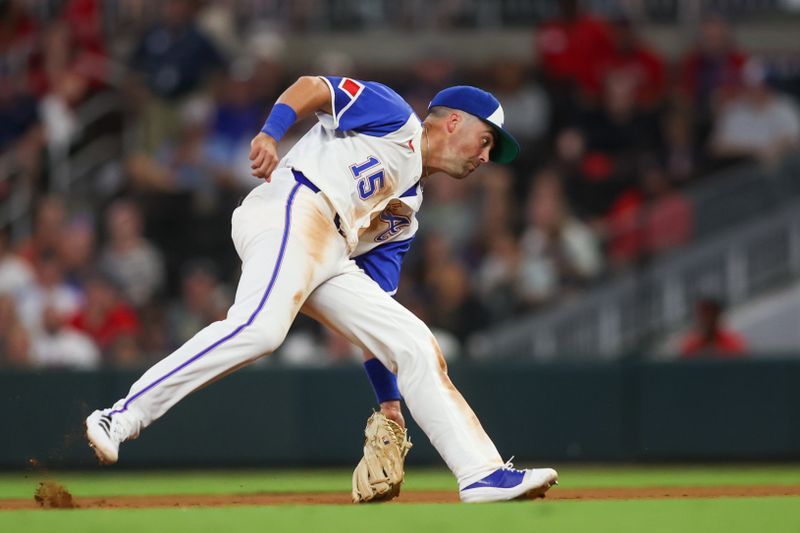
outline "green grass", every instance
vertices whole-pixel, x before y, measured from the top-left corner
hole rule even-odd
[[[107,468],[96,471],[84,473],[52,473],[44,477],[35,473],[21,474],[0,474],[0,498],[22,498],[31,496],[38,482],[46,477],[63,483],[76,496],[154,495],[169,494],[222,494],[268,492],[340,492],[349,490],[351,472],[344,470],[190,471],[186,472],[129,472]],[[786,466],[675,467],[559,467],[561,488],[645,487],[698,486],[800,485],[800,465]],[[456,490],[455,480],[448,471],[441,469],[412,469],[407,470],[405,490]]]
[[[486,532],[526,531],[657,532],[691,531],[714,532],[800,532],[800,497],[660,500],[519,502],[487,505],[427,504],[348,506],[313,506],[37,511],[0,511],[1,532],[70,532],[215,531],[350,531],[421,533],[429,531]],[[350,472],[341,470],[311,471],[123,472],[112,468],[86,473],[61,473],[48,476],[65,484],[76,497],[123,495],[272,492],[349,491]],[[800,485],[800,466],[737,466],[733,467],[565,467],[560,469],[563,488],[753,485]],[[408,471],[406,490],[456,490],[453,478],[443,470],[412,469]],[[33,474],[1,474],[0,479],[0,498],[30,498],[40,478]]]
[[[312,506],[129,510],[35,511],[0,513],[0,531],[49,532],[191,531],[196,532],[270,531],[287,532],[345,531],[352,532],[410,533],[439,532],[586,531],[597,533],[630,531],[654,533],[665,532],[795,532],[800,530],[800,513],[797,498],[758,499],[602,501],[465,505]]]

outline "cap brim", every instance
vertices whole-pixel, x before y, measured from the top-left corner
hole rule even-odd
[[[516,139],[505,130],[493,124],[489,123],[497,133],[496,142],[490,153],[490,160],[499,163],[510,163],[519,155],[520,147]]]

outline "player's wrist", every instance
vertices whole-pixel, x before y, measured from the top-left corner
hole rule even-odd
[[[289,105],[281,103],[277,103],[273,107],[261,130],[261,132],[278,142],[285,135],[288,130],[297,120],[297,114]]]
[[[390,371],[375,357],[364,362],[364,367],[374,391],[378,403],[382,405],[388,402],[394,402],[401,400],[401,395],[397,383],[397,377]]]
[[[387,401],[380,404],[380,412],[387,418],[393,421],[403,428],[406,427],[404,418],[402,414],[401,405],[399,400],[390,400],[392,401]]]

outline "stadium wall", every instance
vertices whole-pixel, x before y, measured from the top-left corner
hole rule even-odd
[[[467,398],[505,458],[515,455],[517,462],[566,461],[703,461],[800,459],[800,360],[740,360],[736,361],[633,362],[581,365],[549,364],[453,365],[450,375]],[[375,400],[360,367],[301,369],[268,367],[243,370],[189,397],[122,450],[120,467],[330,466],[355,464],[360,456],[361,430]],[[33,459],[48,467],[80,467],[94,464],[94,459],[83,440],[82,420],[93,407],[112,403],[138,376],[137,372],[110,371],[98,373],[56,372],[5,372],[0,374],[0,403],[3,415],[0,467],[23,468]],[[411,434],[415,447],[409,457],[409,464],[442,464],[424,434],[412,423]]]

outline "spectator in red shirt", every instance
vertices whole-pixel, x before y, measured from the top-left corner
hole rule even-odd
[[[681,358],[693,358],[707,356],[730,358],[741,356],[747,348],[745,339],[738,333],[727,328],[722,324],[721,317],[723,306],[720,300],[713,298],[701,298],[696,305],[696,323],[695,330],[690,332],[683,340],[681,346]]]
[[[673,188],[663,170],[654,164],[643,169],[640,185],[625,192],[618,198],[612,207],[607,218],[608,254],[612,264],[619,267],[643,260],[686,244],[692,236],[694,215],[691,203],[677,190]]]
[[[39,27],[25,2],[18,0],[5,0],[0,3],[0,64],[3,70],[7,70],[7,74],[17,79],[18,77],[25,78],[25,82],[35,89],[39,81],[44,75],[41,66],[36,64],[37,60]]]
[[[551,127],[557,131],[568,125],[574,120],[576,112],[585,103],[591,103],[591,95],[596,93],[593,89],[601,84],[594,65],[604,63],[611,53],[612,45],[609,28],[606,22],[587,13],[580,9],[578,0],[560,0],[560,15],[544,22],[537,28],[535,36],[535,53],[542,76],[542,80],[548,94],[551,106]]]
[[[139,329],[139,320],[133,309],[122,300],[118,289],[111,277],[103,273],[95,273],[85,280],[86,304],[70,321],[71,326],[88,334],[99,347],[106,362],[119,366],[130,366],[136,363],[138,356],[137,346]]]
[[[596,84],[591,87],[593,98],[599,98],[602,94],[604,80],[611,74],[618,76],[623,75],[629,78],[634,87],[637,105],[644,109],[651,109],[659,104],[664,96],[666,80],[665,75],[664,62],[658,54],[647,46],[643,41],[628,18],[624,17],[618,17],[611,26],[611,34],[613,47],[609,54],[593,66],[596,70],[595,80]]]
[[[577,85],[583,92],[590,93],[602,84],[596,77],[596,70],[593,66],[607,59],[611,55],[612,45],[610,30],[607,23],[603,20],[590,15],[580,9],[578,0],[559,0],[560,16],[545,22],[539,27],[535,42],[542,69],[548,81]]]

